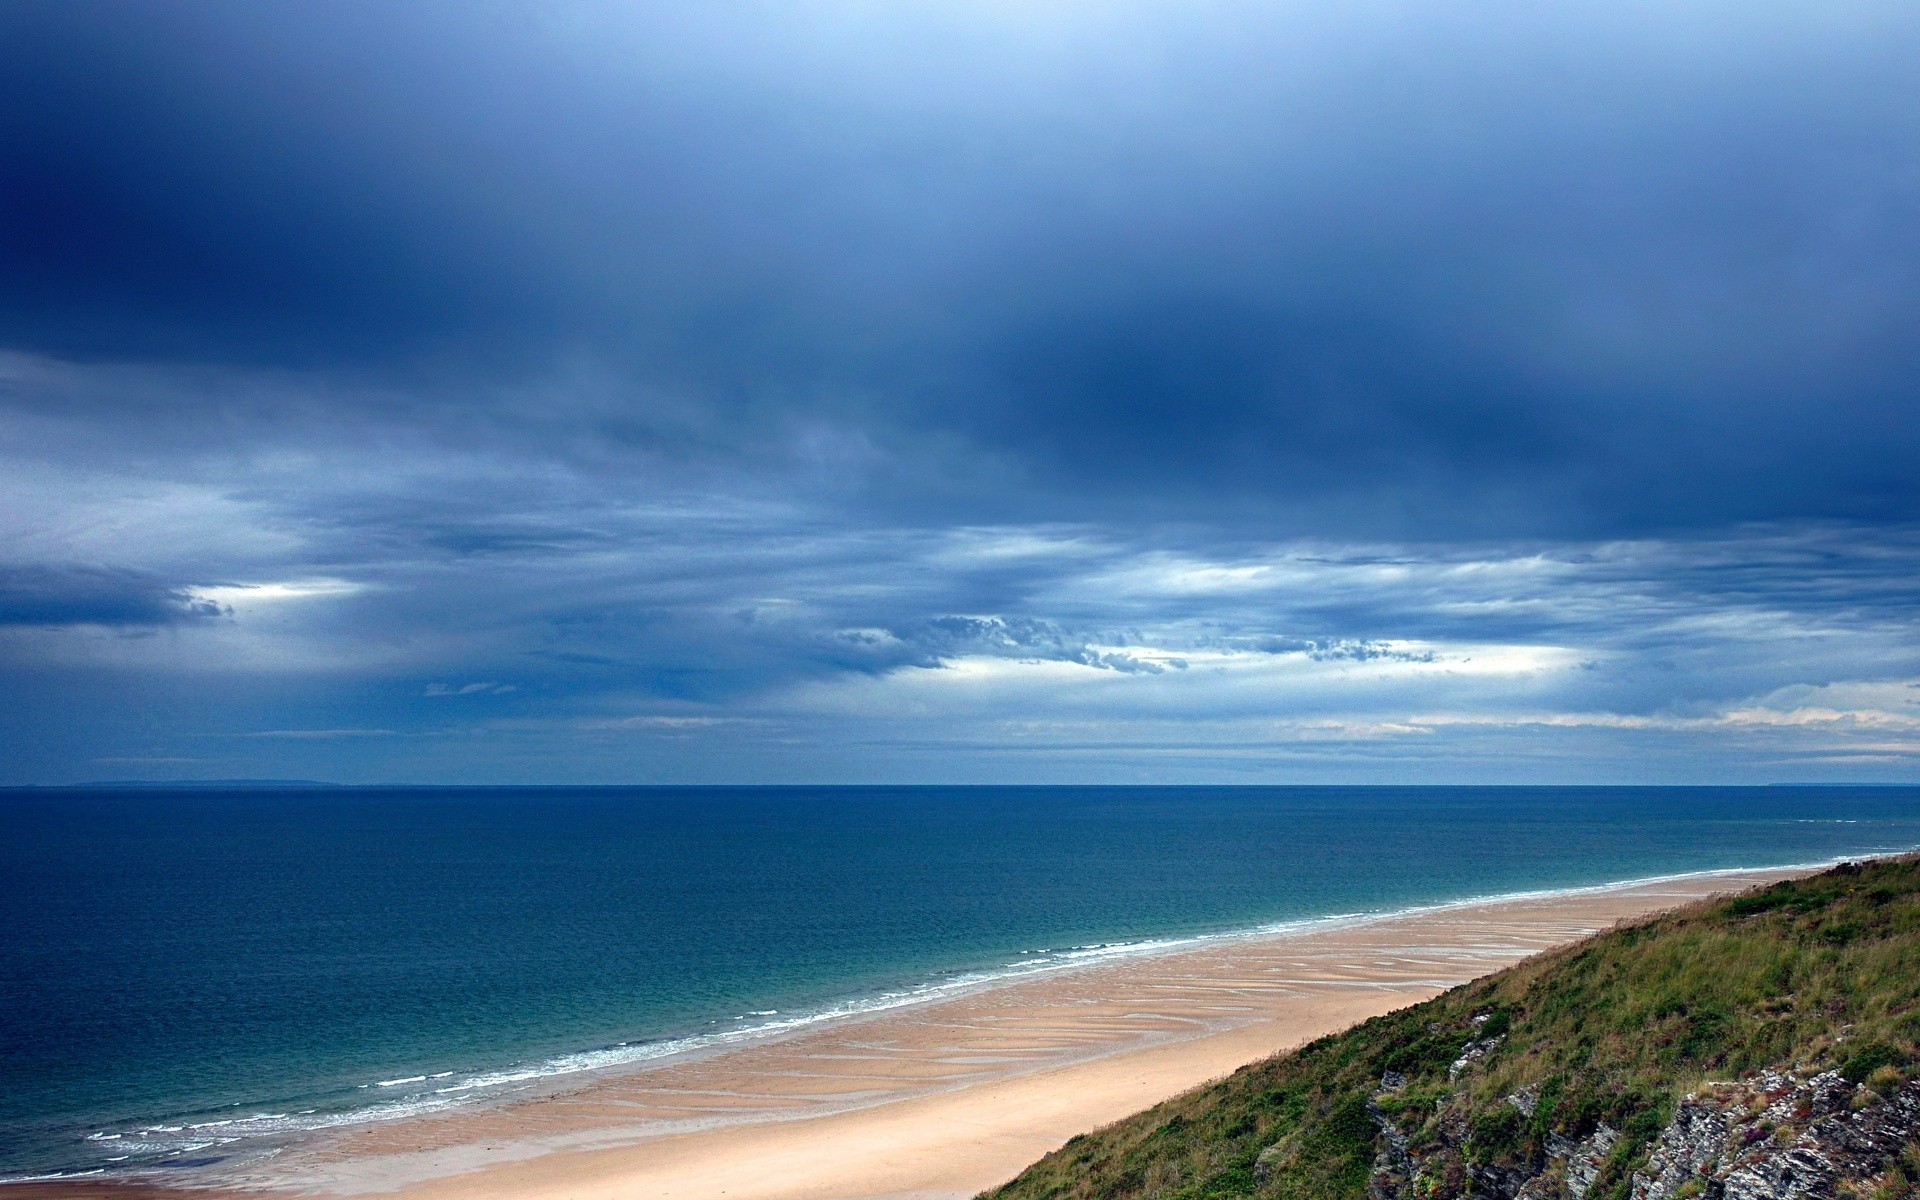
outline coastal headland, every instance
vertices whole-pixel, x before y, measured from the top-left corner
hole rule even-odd
[[[695,1200],[958,1200],[999,1184],[1074,1135],[1105,1125],[1250,1062],[1431,996],[1545,950],[1652,913],[1807,872],[1784,868],[1680,876],[1571,891],[1505,897],[1210,941],[1003,983],[936,1001],[816,1026],[776,1040],[569,1081],[567,1086],[459,1111],[355,1127],[309,1138],[237,1171],[192,1179],[195,1185],[271,1193],[337,1196],[400,1195],[421,1200]],[[7,1200],[132,1199],[148,1187],[79,1179],[9,1186]]]

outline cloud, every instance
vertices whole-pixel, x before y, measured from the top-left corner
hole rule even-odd
[[[133,569],[71,565],[0,565],[0,626],[65,626],[150,627],[214,620],[231,614],[231,609],[215,599]]]
[[[423,4],[33,0],[0,19],[0,650],[11,716],[0,743],[20,777],[58,776],[90,757],[190,754],[215,737],[246,776],[567,778],[960,776],[1129,758],[1237,778],[1267,770],[1497,772],[1550,761],[1571,774],[1761,772],[1833,752],[1904,771],[1902,705],[1861,692],[1918,680],[1920,192],[1915,186],[1920,18],[1911,5],[1562,4],[1098,5]]]
[[[297,446],[318,427],[434,442],[491,440],[621,474],[661,460],[735,470],[872,511],[972,522],[1229,519],[1296,536],[1601,535],[1769,519],[1920,517],[1912,477],[1920,207],[1909,173],[1920,21],[1899,4],[1756,13],[1726,5],[1407,6],[1382,2],[1340,11],[1134,3],[1036,18],[993,7],[718,6],[695,18],[673,6],[334,6],[324,20],[295,4],[13,5],[4,32],[16,100],[4,148],[12,257],[0,289],[0,341],[50,359],[156,371],[148,382],[19,397],[97,426],[125,414],[183,441],[220,433]],[[488,544],[541,533],[503,522],[464,531]]]
[[[396,736],[396,731],[388,729],[336,728],[332,729],[285,729],[260,731],[241,735],[248,738],[267,739],[312,740],[330,741],[337,739],[379,738]]]
[[[116,756],[95,757],[92,761],[98,764],[127,764],[145,766],[191,764],[210,761],[204,758],[176,756],[154,756],[138,757]]]
[[[459,697],[479,694],[500,695],[516,691],[515,685],[494,683],[488,680],[457,685],[435,682],[428,684],[422,694],[428,697]]]

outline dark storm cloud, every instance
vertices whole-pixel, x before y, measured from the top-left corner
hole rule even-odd
[[[145,573],[123,569],[77,566],[24,566],[0,565],[0,626],[72,626],[151,627],[220,617],[225,612],[219,604],[194,596],[188,589],[170,585]]]
[[[1919,18],[1902,5],[1792,9],[1365,5],[1337,17],[1243,5],[884,9],[862,6],[673,6],[14,4],[6,16],[4,337],[17,351],[327,372],[341,406],[448,437],[494,423],[539,452],[623,462],[634,453],[751,464],[801,476],[823,440],[858,453],[839,481],[869,509],[933,520],[1206,516],[1279,532],[1582,533],[1802,517],[1912,519],[1920,391]],[[269,396],[254,417],[290,419]]]

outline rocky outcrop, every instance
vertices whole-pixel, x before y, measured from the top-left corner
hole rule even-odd
[[[1593,1133],[1577,1142],[1559,1139],[1561,1146],[1549,1146],[1550,1162],[1555,1149],[1564,1149],[1563,1175],[1567,1192],[1576,1200],[1582,1200],[1595,1181],[1618,1141],[1619,1133],[1602,1121]]]
[[[1803,1076],[1766,1071],[1751,1080],[1708,1085],[1682,1103],[1648,1149],[1643,1166],[1631,1176],[1631,1200],[1833,1200],[1888,1171],[1909,1143],[1920,1138],[1920,1080],[1904,1084],[1883,1082],[1879,1090],[1850,1083],[1835,1071]],[[1371,1108],[1380,1136],[1368,1193],[1370,1200],[1423,1200],[1467,1194],[1511,1200],[1584,1200],[1621,1148],[1622,1133],[1603,1123],[1579,1140],[1551,1133],[1525,1157],[1488,1161],[1469,1154],[1467,1113],[1443,1113],[1440,1144],[1418,1147],[1384,1115],[1377,1102],[1391,1090],[1383,1086]],[[1530,1116],[1538,1103],[1538,1091],[1522,1091],[1501,1101]]]
[[[1282,1161],[1284,1156],[1284,1148],[1279,1145],[1273,1145],[1261,1150],[1256,1158],[1254,1166],[1254,1176],[1256,1184],[1264,1184],[1270,1179],[1278,1163]]]
[[[1887,1170],[1908,1142],[1920,1134],[1920,1082],[1905,1084],[1884,1097],[1866,1087],[1856,1087],[1832,1071],[1803,1080],[1770,1071],[1748,1084],[1717,1085],[1681,1104],[1676,1116],[1655,1142],[1644,1168],[1633,1177],[1632,1200],[1673,1200],[1685,1191],[1712,1200],[1822,1200],[1839,1195],[1843,1183],[1865,1181]]]
[[[1531,1117],[1537,1109],[1541,1087],[1536,1084],[1521,1089],[1505,1097],[1506,1102],[1527,1117]]]
[[[1484,1059],[1504,1041],[1504,1035],[1498,1035],[1486,1039],[1469,1042],[1462,1050],[1460,1056],[1448,1067],[1448,1077],[1450,1081],[1456,1080],[1469,1068]]]
[[[1368,1186],[1369,1200],[1389,1200],[1404,1193],[1413,1180],[1415,1168],[1409,1139],[1382,1110],[1380,1100],[1406,1087],[1407,1078],[1399,1072],[1387,1071],[1369,1100],[1368,1111],[1379,1133],[1379,1145]]]

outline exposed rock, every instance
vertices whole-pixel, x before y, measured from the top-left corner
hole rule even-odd
[[[1591,1187],[1618,1141],[1619,1132],[1602,1122],[1593,1133],[1573,1145],[1565,1158],[1564,1175],[1568,1191],[1575,1200],[1581,1200]]]
[[[1685,1102],[1655,1143],[1644,1169],[1633,1176],[1632,1200],[1670,1200],[1689,1180],[1701,1180],[1709,1200],[1827,1200],[1838,1195],[1840,1183],[1866,1180],[1888,1169],[1907,1141],[1920,1133],[1920,1082],[1909,1083],[1887,1098],[1849,1083],[1834,1071],[1801,1081],[1769,1071],[1746,1085],[1719,1085]]]
[[[1550,1162],[1547,1169],[1527,1181],[1515,1194],[1515,1200],[1562,1200],[1568,1193],[1563,1172],[1564,1164],[1564,1160],[1558,1162]]]
[[[1532,1117],[1538,1106],[1540,1085],[1534,1084],[1519,1090],[1507,1096],[1505,1101],[1528,1117]]]
[[[1732,1200],[1797,1200],[1801,1197],[1829,1197],[1834,1195],[1836,1178],[1833,1165],[1815,1151],[1802,1147],[1794,1147],[1782,1152],[1768,1155],[1729,1174],[1721,1184],[1719,1194]]]
[[[1280,1144],[1263,1148],[1256,1157],[1254,1167],[1254,1177],[1257,1184],[1266,1182],[1271,1176],[1276,1164],[1284,1155],[1284,1149]]]
[[[1920,1136],[1920,1079],[1884,1097],[1831,1071],[1802,1078],[1771,1070],[1744,1082],[1710,1084],[1684,1101],[1649,1148],[1644,1166],[1631,1177],[1631,1200],[1674,1200],[1683,1194],[1707,1200],[1843,1200],[1843,1186],[1869,1181],[1889,1169],[1908,1142]],[[1437,1119],[1422,1136],[1437,1141],[1416,1152],[1409,1137],[1375,1103],[1369,1109],[1380,1135],[1367,1190],[1370,1200],[1470,1196],[1512,1200],[1584,1200],[1621,1144],[1621,1132],[1604,1123],[1580,1140],[1549,1131],[1533,1158],[1475,1159],[1470,1146],[1471,1113],[1442,1101]],[[1538,1109],[1539,1091],[1530,1087],[1502,1099],[1528,1116]],[[1268,1151],[1256,1163],[1256,1178],[1267,1178]]]
[[[1642,1172],[1635,1174],[1633,1200],[1644,1200],[1653,1195],[1668,1195],[1717,1159],[1726,1143],[1731,1125],[1729,1115],[1718,1106],[1698,1099],[1690,1099],[1681,1103],[1673,1120],[1657,1141]]]
[[[1377,1105],[1370,1101],[1367,1109],[1379,1133],[1379,1144],[1367,1189],[1370,1200],[1392,1200],[1405,1194],[1416,1173],[1409,1139]],[[1376,1095],[1385,1094],[1387,1090],[1384,1086]]]
[[[1462,1107],[1442,1107],[1439,1112],[1435,1125],[1442,1141],[1445,1145],[1457,1148],[1465,1146],[1470,1136],[1470,1114]]]
[[[1469,1168],[1469,1175],[1473,1182],[1472,1196],[1517,1197],[1523,1188],[1534,1178],[1536,1173],[1522,1167],[1504,1167],[1492,1164],[1478,1164]]]
[[[1449,1066],[1448,1077],[1450,1081],[1457,1080],[1461,1073],[1469,1067],[1483,1059],[1504,1040],[1504,1034],[1490,1038],[1471,1042],[1463,1049],[1460,1056]]]

